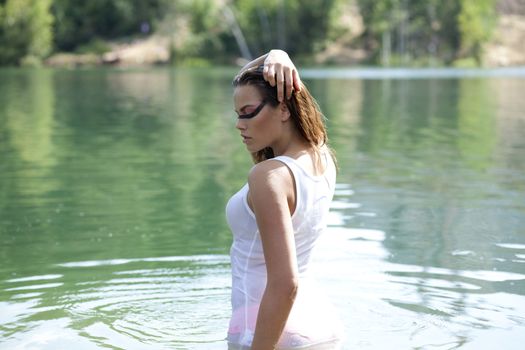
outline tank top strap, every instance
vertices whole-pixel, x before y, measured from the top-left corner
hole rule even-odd
[[[301,181],[301,176],[305,170],[299,165],[296,160],[290,157],[286,156],[278,156],[271,159],[279,161],[283,163],[289,168],[293,175],[296,186],[297,187],[299,182]]]
[[[326,166],[322,175],[314,175],[307,171],[296,159],[286,156],[278,156],[273,159],[284,163],[291,171],[294,177],[296,188],[297,197],[304,197],[308,191],[313,186],[317,186],[321,183],[324,183],[328,191],[333,192],[335,189],[335,184],[336,170],[334,162],[331,160],[329,155],[324,151],[322,156],[325,156]]]
[[[296,161],[296,160],[290,157],[286,156],[278,156],[271,159],[279,161],[285,164],[291,172],[294,179],[295,187],[295,192],[296,196],[295,201],[295,209],[292,215],[292,221],[294,222],[297,220],[301,221],[305,208],[304,207],[304,198],[308,189],[305,186],[303,175],[304,171]]]
[[[277,160],[289,166],[290,167],[295,167],[299,164],[296,163],[296,160],[290,157],[286,156],[277,156],[271,159],[276,160]]]
[[[316,181],[320,181],[329,177],[331,173],[335,168],[335,167],[332,161],[328,159],[330,157],[324,151],[322,155],[324,158],[326,163],[326,167],[322,175],[313,175],[308,171],[295,159],[291,157],[285,156],[278,156],[271,159],[282,161],[286,165],[293,170],[294,175],[296,178],[301,175],[305,176],[310,179]]]

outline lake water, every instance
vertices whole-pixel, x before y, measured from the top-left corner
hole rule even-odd
[[[230,270],[228,254],[231,238],[223,212],[228,198],[244,184],[251,161],[235,128],[230,82],[234,69],[156,69],[0,70],[0,349],[225,349],[225,334],[229,317]],[[318,249],[315,270],[341,314],[346,328],[345,349],[523,349],[525,332],[525,68],[509,71],[468,71],[324,70],[303,70],[304,78],[326,115],[332,144],[338,155],[340,171],[329,227]]]

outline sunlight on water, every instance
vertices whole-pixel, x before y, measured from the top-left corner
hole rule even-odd
[[[514,339],[501,340],[506,348],[517,348],[524,338],[511,329],[525,325],[525,298],[512,293],[524,290],[525,274],[490,270],[455,270],[437,267],[388,263],[390,253],[381,245],[387,234],[378,230],[349,228],[332,226],[320,243],[317,272],[338,307],[342,311],[347,331],[347,349],[393,349],[426,348],[451,349],[460,347],[489,349],[488,344],[494,344],[494,340],[483,344],[479,340],[485,330],[492,329],[495,336],[506,333],[513,334]],[[331,214],[335,217],[339,213],[335,207]],[[509,245],[513,248],[523,248],[522,245]]]
[[[361,67],[357,68],[306,69],[302,71],[302,77],[308,79],[405,79],[439,79],[462,78],[497,77],[525,77],[525,68],[521,67],[505,67],[488,69],[468,68],[372,68]]]

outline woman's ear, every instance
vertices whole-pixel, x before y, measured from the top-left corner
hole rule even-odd
[[[287,121],[290,117],[290,112],[288,107],[286,103],[284,101],[280,103],[279,109],[281,113],[281,121]]]

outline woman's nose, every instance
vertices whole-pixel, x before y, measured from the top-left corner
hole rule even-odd
[[[246,127],[245,121],[242,121],[244,120],[238,118],[236,123],[235,127],[240,130],[244,130]]]

